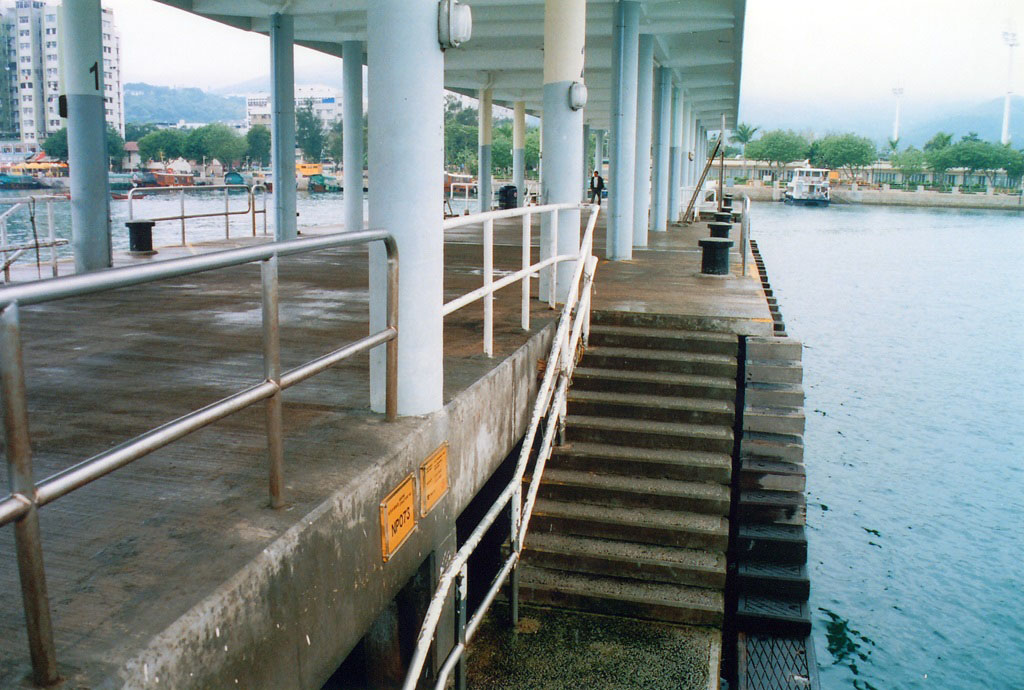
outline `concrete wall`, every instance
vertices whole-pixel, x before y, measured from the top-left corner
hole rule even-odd
[[[832,194],[833,203],[922,207],[1024,210],[1024,202],[1020,196],[969,194],[956,194],[927,191],[906,192],[902,191],[860,190],[833,189]],[[726,187],[730,193],[745,194],[753,201],[773,201],[773,192],[780,198],[783,190],[765,186],[744,186]]]
[[[328,498],[267,548],[235,577],[149,642],[144,652],[111,670],[114,677],[105,687],[244,688],[320,688],[365,633],[380,612],[433,552],[454,550],[455,519],[525,432],[537,387],[537,361],[546,357],[553,330],[552,323],[438,412],[425,417],[403,418],[392,425],[375,418],[352,419],[352,424],[361,426],[365,447],[339,451],[340,457],[354,456],[347,479]],[[414,532],[387,563],[382,562],[379,506],[383,498],[445,440],[449,443],[449,491],[425,518],[418,517]],[[302,463],[300,454],[289,462]]]

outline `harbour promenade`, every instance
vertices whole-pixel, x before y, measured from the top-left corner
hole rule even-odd
[[[530,331],[521,329],[517,282],[496,295],[493,359],[481,353],[481,308],[474,304],[444,318],[444,409],[390,423],[369,411],[367,357],[356,357],[284,393],[286,508],[267,508],[267,462],[262,410],[250,409],[217,423],[39,510],[60,672],[70,687],[320,687],[368,630],[380,608],[400,592],[428,554],[452,552],[456,517],[521,437],[556,313],[533,298]],[[169,419],[261,380],[259,270],[251,265],[23,309],[23,335],[36,480]],[[703,223],[651,234],[649,245],[629,261],[605,262],[603,213],[597,225],[594,309],[684,315],[727,332],[770,335],[773,322],[755,269],[742,278],[737,254],[730,277],[700,276],[697,239],[708,234]],[[366,250],[344,248],[280,260],[282,358],[284,369],[366,334],[367,328]],[[379,505],[385,493],[446,439],[450,472],[450,491],[388,562],[381,562]],[[445,301],[481,285],[480,227],[471,225],[445,235]],[[0,686],[18,685],[31,673],[19,596],[0,599]],[[520,223],[496,223],[494,246],[496,275],[518,268]],[[185,248],[162,249],[157,259],[265,241],[263,237]],[[0,583],[9,594],[19,591],[15,560],[0,559]],[[0,530],[0,553],[13,554],[12,532]],[[700,663],[709,664],[709,649],[697,647]],[[323,234],[339,228],[303,229],[303,235]]]

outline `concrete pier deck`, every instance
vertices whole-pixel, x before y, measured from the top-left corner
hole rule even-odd
[[[373,620],[431,551],[450,549],[454,519],[522,434],[555,313],[534,300],[530,333],[519,328],[519,289],[516,284],[498,294],[495,306],[495,357],[481,353],[481,304],[473,304],[445,319],[445,409],[436,414],[389,423],[368,411],[367,357],[358,357],[284,393],[286,510],[267,509],[267,466],[262,409],[252,408],[195,434],[41,509],[44,554],[60,671],[72,687],[320,687]],[[259,269],[253,265],[23,309],[23,330],[36,479],[42,478],[134,435],[261,380]],[[727,278],[700,277],[696,239],[707,235],[703,224],[651,235],[651,246],[629,262],[599,262],[594,308],[691,315],[735,332],[770,334],[771,318],[755,273]],[[366,251],[351,248],[283,259],[280,266],[282,357],[286,369],[367,333]],[[390,562],[381,563],[378,507],[382,498],[443,441],[449,442],[450,491]],[[11,530],[2,529],[0,541],[0,687],[17,686],[29,675],[29,664]],[[481,250],[477,228],[463,228],[445,237],[445,301],[480,286]],[[495,269],[515,270],[520,260],[519,222],[496,225]],[[163,249],[157,258],[260,241],[263,237],[195,247]],[[595,241],[596,254],[604,256],[603,217]],[[6,483],[6,464],[0,464],[0,482]]]

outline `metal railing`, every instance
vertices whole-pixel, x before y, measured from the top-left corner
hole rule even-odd
[[[282,433],[282,392],[349,357],[386,343],[386,418],[393,421],[397,411],[398,257],[396,241],[385,231],[366,230],[268,244],[17,285],[0,289],[0,395],[2,399],[10,494],[0,501],[0,526],[14,522],[17,557],[34,679],[38,685],[49,685],[57,680],[56,656],[39,532],[38,509],[197,430],[265,400],[269,467],[269,495],[272,508],[283,506],[284,468]],[[20,307],[91,294],[256,262],[261,264],[262,329],[264,381],[166,423],[39,481],[34,481],[19,311]],[[281,372],[278,303],[278,257],[379,241],[384,243],[387,256],[387,327],[288,371]]]
[[[518,622],[518,564],[546,462],[550,456],[556,431],[563,435],[567,393],[580,343],[585,344],[588,338],[591,292],[597,260],[592,254],[592,241],[599,208],[594,206],[577,255],[570,257],[576,262],[570,290],[562,310],[513,477],[449,563],[445,565],[421,628],[402,690],[414,690],[417,685],[451,588],[456,587],[455,602],[458,639],[441,666],[434,688],[443,689],[452,670],[457,668],[455,686],[460,690],[466,687],[464,655],[467,647],[504,582],[511,577],[511,603],[513,622]],[[511,505],[511,547],[510,552],[475,613],[468,617],[468,560],[486,532],[504,510],[506,505]],[[524,505],[522,483],[541,422],[547,420],[537,454]]]
[[[493,356],[493,305],[495,292],[516,282],[521,282],[521,326],[524,331],[530,329],[530,279],[540,271],[565,261],[577,261],[577,254],[556,255],[559,212],[569,210],[590,210],[588,228],[593,229],[600,207],[587,204],[566,203],[541,206],[531,206],[469,215],[445,220],[443,226],[447,230],[470,225],[483,224],[483,286],[443,305],[442,315],[446,316],[478,300],[483,300],[483,350],[487,356]],[[521,248],[522,260],[520,270],[494,281],[493,242],[495,220],[522,217]],[[531,236],[533,215],[550,215],[550,229],[548,246],[540,248],[540,261],[531,264]],[[557,280],[557,270],[550,268],[547,299],[552,310],[556,307]]]
[[[247,215],[251,217],[251,228],[253,238],[257,235],[256,215],[263,214],[263,234],[267,234],[267,188],[263,185],[226,184],[222,185],[155,187],[136,187],[129,191],[127,199],[128,203],[129,221],[134,219],[134,203],[136,199],[155,194],[177,192],[179,197],[180,213],[176,215],[144,218],[155,222],[180,220],[181,228],[181,244],[186,245],[186,220],[195,218],[224,217],[225,239],[230,239],[230,216]],[[207,192],[220,190],[224,191],[224,211],[187,214],[185,206],[186,192]],[[230,195],[231,191],[246,191],[247,205],[245,209],[230,209]],[[258,193],[262,199],[262,208],[257,208],[255,198]]]
[[[58,276],[58,268],[57,247],[69,244],[69,240],[56,237],[53,207],[53,201],[67,201],[65,196],[41,195],[10,199],[4,199],[1,203],[14,205],[0,213],[0,252],[2,260],[3,279],[5,283],[10,283],[10,268],[22,255],[35,249],[38,266],[40,262],[40,248],[50,248],[49,262],[53,278]],[[30,222],[33,232],[33,241],[10,245],[8,234],[8,219],[22,209],[28,209]],[[46,202],[47,228],[47,239],[39,241],[36,223],[36,207],[39,202]]]
[[[470,190],[477,187],[477,183],[471,182],[451,182],[450,187],[449,196],[448,200],[449,204],[456,199],[456,189],[464,189],[464,196],[463,201],[465,206],[463,215],[467,215],[470,214],[469,208],[470,198]]]

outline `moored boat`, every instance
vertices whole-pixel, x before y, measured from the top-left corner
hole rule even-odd
[[[803,167],[794,171],[792,180],[787,183],[784,199],[785,203],[797,205],[820,206],[829,206],[830,200],[829,170]]]

